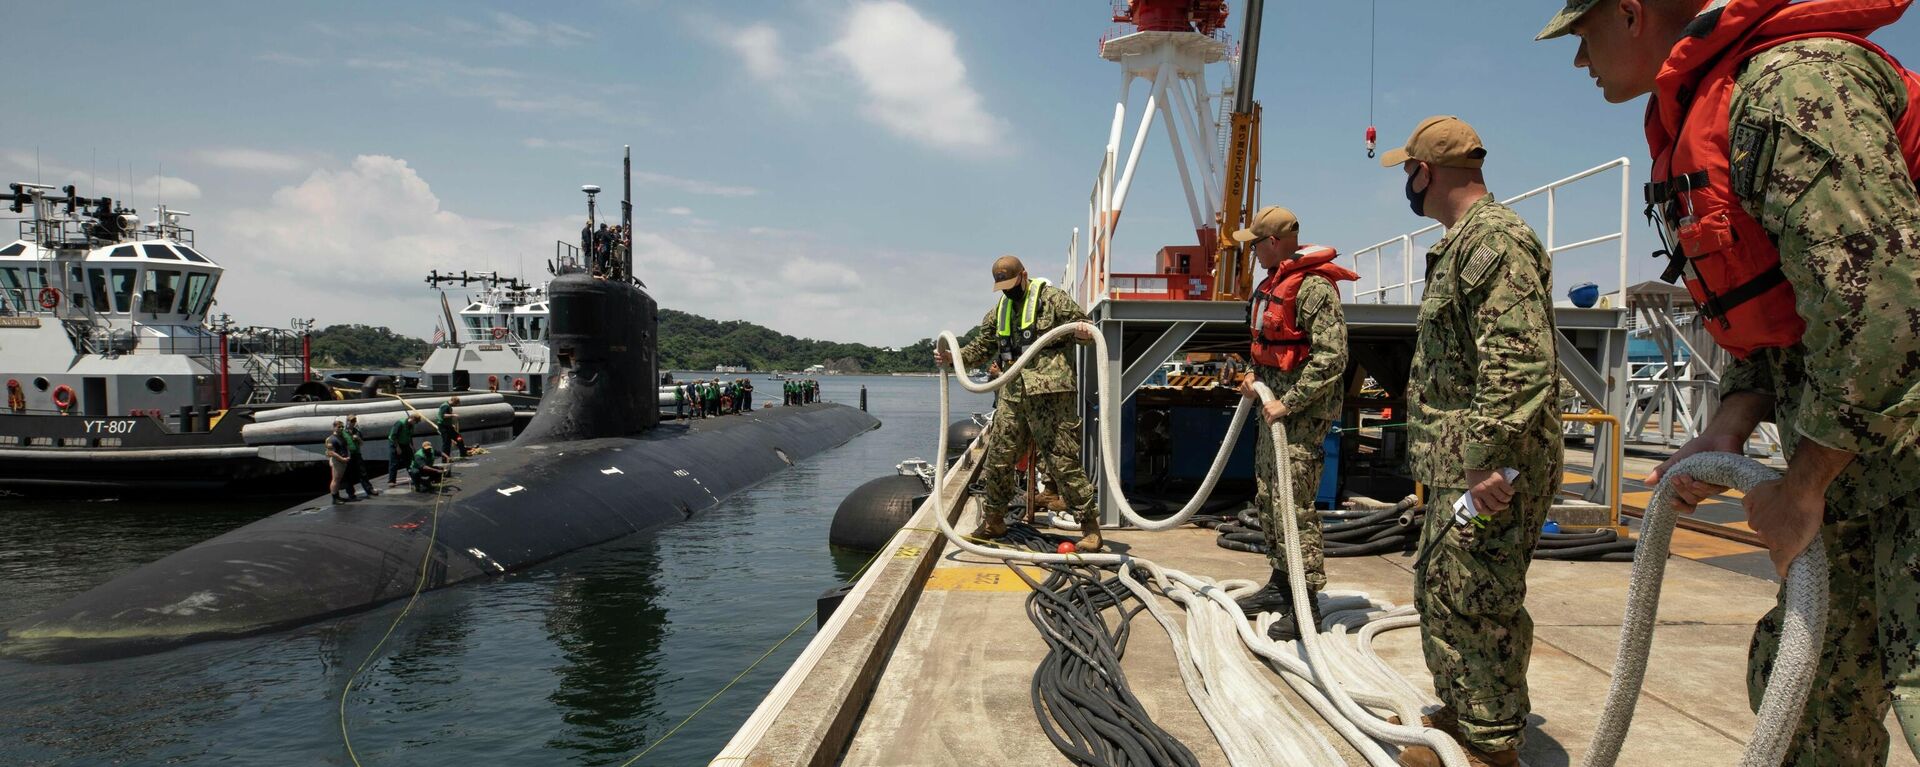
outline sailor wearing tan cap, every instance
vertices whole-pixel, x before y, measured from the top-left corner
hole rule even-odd
[[[1421,616],[1423,653],[1443,708],[1426,720],[1461,741],[1474,765],[1514,765],[1530,708],[1526,676],[1533,641],[1532,623],[1524,605],[1527,569],[1561,473],[1562,451],[1556,396],[1557,366],[1548,256],[1530,226],[1489,194],[1481,170],[1487,152],[1475,130],[1455,116],[1436,116],[1419,123],[1404,147],[1387,152],[1381,164],[1405,170],[1407,199],[1415,213],[1443,223],[1448,233],[1427,251],[1425,290],[1418,317],[1418,337],[1407,390],[1410,472],[1425,486],[1427,509],[1415,567],[1416,604]],[[1416,746],[1401,753],[1402,765],[1440,765],[1435,752]],[[1471,499],[1467,512],[1456,514],[1454,506],[1464,496]]]
[[[971,535],[992,540],[1006,535],[1005,515],[1013,493],[1016,463],[1031,447],[1037,460],[1057,485],[1060,496],[1079,521],[1083,535],[1077,545],[1081,552],[1100,551],[1102,543],[1092,487],[1080,461],[1081,420],[1076,403],[1076,376],[1063,343],[1038,351],[1015,380],[1000,390],[983,466],[984,493],[981,524]],[[994,290],[1004,294],[979,324],[974,340],[962,349],[962,362],[968,370],[993,361],[1005,369],[1037,338],[1059,325],[1089,320],[1085,313],[1066,292],[1041,279],[1030,278],[1019,258],[1009,255],[996,259],[992,268]],[[935,358],[942,367],[952,363],[944,347],[936,347]],[[1091,332],[1080,331],[1074,335],[1080,344],[1092,341]]]
[[[1299,534],[1311,615],[1318,626],[1322,620],[1316,597],[1326,584],[1321,526],[1313,504],[1320,483],[1326,435],[1340,412],[1348,351],[1338,281],[1358,279],[1358,275],[1332,262],[1338,253],[1331,247],[1299,244],[1299,221],[1291,211],[1277,206],[1259,210],[1250,226],[1232,234],[1237,241],[1247,243],[1267,275],[1255,289],[1249,305],[1250,359],[1254,368],[1239,384],[1243,397],[1257,398],[1251,383],[1257,379],[1277,396],[1265,406],[1265,421],[1285,421],[1291,467],[1294,522]],[[1299,638],[1282,539],[1284,516],[1275,482],[1276,458],[1271,439],[1256,439],[1256,503],[1272,569],[1269,583],[1237,601],[1250,617],[1265,610],[1282,614],[1269,632],[1272,638],[1286,640]]]
[[[1825,547],[1829,606],[1815,678],[1785,759],[1787,765],[1885,765],[1891,737],[1883,722],[1891,708],[1911,752],[1920,753],[1920,525],[1920,374],[1920,280],[1920,198],[1913,183],[1920,170],[1920,79],[1866,37],[1901,18],[1912,0],[1717,0],[1569,0],[1538,37],[1580,37],[1573,65],[1587,70],[1608,102],[1621,103],[1649,95],[1645,130],[1653,163],[1646,195],[1671,261],[1667,280],[1683,280],[1702,309],[1703,326],[1734,358],[1720,376],[1720,404],[1705,429],[1647,476],[1653,484],[1679,459],[1700,451],[1740,452],[1762,421],[1776,422],[1789,459],[1785,477],[1753,487],[1741,502],[1779,572],[1811,544]],[[1785,621],[1785,584],[1777,604],[1757,625],[1747,665],[1750,702],[1757,707],[1774,665]],[[1725,489],[1678,474],[1670,480],[1680,499],[1690,505]]]

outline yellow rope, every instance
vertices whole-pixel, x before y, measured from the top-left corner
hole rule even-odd
[[[339,697],[338,714],[340,730],[350,761],[357,767],[362,766],[353,748],[348,730],[346,714],[347,699],[356,679],[381,650],[397,627],[410,611],[424,590],[433,551],[437,538],[437,526],[440,509],[446,496],[446,492],[438,492],[431,514],[430,533],[423,555],[415,587],[403,609],[397,614],[380,639],[349,676]]]
[[[789,632],[706,700],[703,704],[685,717],[672,728],[640,752],[625,762],[621,763],[618,767],[629,767],[669,739],[700,714],[735,685],[762,662],[768,658],[817,616],[818,610],[811,612]],[[858,579],[872,564],[878,560],[884,549],[875,553],[845,581],[852,582]]]

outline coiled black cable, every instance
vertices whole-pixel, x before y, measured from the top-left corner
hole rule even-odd
[[[1030,695],[1037,718],[1050,741],[1068,759],[1079,765],[1198,765],[1192,751],[1155,723],[1128,685],[1121,665],[1133,617],[1146,608],[1113,574],[1113,568],[1081,565],[1046,564],[1046,579],[1037,581],[1022,567],[1009,565],[1032,589],[1025,605],[1029,616],[1049,648],[1033,676]],[[1010,523],[1006,543],[1033,550],[1052,551],[1067,537],[1045,534],[1029,526]],[[1120,611],[1119,619],[1110,626],[1103,613],[1111,608]]]

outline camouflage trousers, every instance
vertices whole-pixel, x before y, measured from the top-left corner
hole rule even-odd
[[[1288,417],[1284,421],[1287,428],[1292,490],[1295,509],[1295,526],[1298,530],[1307,588],[1317,591],[1323,589],[1326,583],[1322,531],[1314,501],[1320,483],[1324,457],[1324,441],[1331,422],[1320,418]],[[1257,407],[1249,419],[1249,428],[1261,428],[1256,441],[1255,464],[1256,490],[1255,502],[1267,546],[1270,565],[1276,571],[1286,571],[1285,551],[1282,525],[1284,521],[1277,484],[1278,480],[1273,442]]]
[[[1920,577],[1920,494],[1911,494],[1869,514],[1840,520],[1831,508],[1821,536],[1829,562],[1829,610],[1820,659],[1806,705],[1784,765],[1885,765],[1891,740],[1883,722],[1890,707],[1894,711],[1912,750],[1920,730]],[[1749,652],[1748,687],[1751,706],[1757,710],[1778,649],[1785,598],[1784,586],[1775,608],[1758,621]]]
[[[1068,509],[1080,519],[1095,513],[1093,489],[1080,460],[1082,422],[1072,393],[1025,395],[1016,403],[1002,402],[997,406],[990,430],[984,461],[982,483],[984,487],[983,514],[1003,514],[1012,498],[1017,474],[1016,466],[1031,446],[1039,468],[1050,478]]]
[[[1515,495],[1509,507],[1480,527],[1452,525],[1453,505],[1464,489],[1427,487],[1427,510],[1414,569],[1415,603],[1420,615],[1423,654],[1438,698],[1457,714],[1465,741],[1486,752],[1519,747],[1530,705],[1526,678],[1533,641],[1533,624],[1524,604],[1528,568],[1552,499],[1550,495]]]

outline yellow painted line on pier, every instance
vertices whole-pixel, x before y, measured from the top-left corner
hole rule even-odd
[[[1031,590],[1024,581],[1004,566],[957,566],[936,568],[929,576],[925,588],[929,590],[949,591],[1025,592]],[[1037,579],[1045,577],[1037,569],[1030,573]]]
[[[1562,485],[1587,483],[1591,481],[1592,477],[1587,475],[1571,472],[1563,472]]]
[[[1743,554],[1762,550],[1745,544],[1719,537],[1682,529],[1674,529],[1669,551],[1674,555],[1695,560]]]

